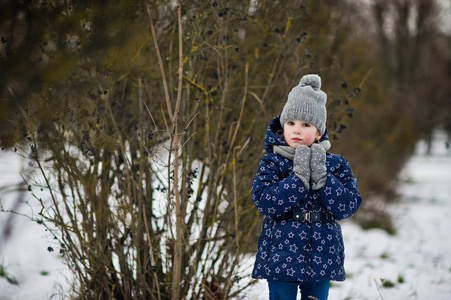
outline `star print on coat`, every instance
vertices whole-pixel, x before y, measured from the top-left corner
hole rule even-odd
[[[341,155],[326,153],[327,180],[325,186],[317,191],[307,190],[303,184],[293,172],[293,162],[271,151],[274,145],[280,145],[287,146],[283,138],[276,133],[281,129],[279,117],[275,117],[269,125],[264,145],[268,153],[264,155],[260,161],[258,170],[252,185],[252,197],[257,208],[265,217],[258,245],[256,258],[252,278],[305,282],[320,280],[332,280],[341,281],[345,279],[344,264],[344,249],[341,228],[337,222],[324,221],[311,223],[286,219],[285,214],[290,211],[303,212],[308,211],[332,214],[337,221],[349,217],[356,213],[362,200],[357,187],[357,181],[353,175],[349,162]]]

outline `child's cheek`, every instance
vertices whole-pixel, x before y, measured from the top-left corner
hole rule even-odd
[[[313,141],[314,137],[314,134],[310,133],[305,133],[304,135],[304,139],[307,141]]]

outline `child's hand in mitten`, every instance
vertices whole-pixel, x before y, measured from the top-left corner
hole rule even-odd
[[[327,170],[325,165],[326,159],[326,151],[321,145],[317,144],[313,144],[311,147],[311,155],[310,166],[311,174],[312,190],[317,190],[325,186],[327,179]]]
[[[309,189],[310,173],[310,159],[311,153],[310,148],[305,145],[301,145],[296,148],[294,157],[293,162],[293,170],[295,174],[302,182],[307,190]]]

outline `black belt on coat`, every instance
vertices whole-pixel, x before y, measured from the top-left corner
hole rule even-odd
[[[335,220],[335,219],[331,214],[322,212],[301,212],[291,211],[287,213],[287,214],[280,218],[280,219],[285,220],[289,220],[294,221],[292,220],[303,222],[310,222],[329,221],[331,222]]]

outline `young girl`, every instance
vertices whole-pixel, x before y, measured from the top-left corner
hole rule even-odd
[[[280,116],[275,117],[268,126],[264,146],[267,152],[260,161],[259,168],[252,186],[252,197],[257,208],[265,216],[258,244],[258,248],[252,278],[268,279],[270,299],[296,300],[298,287],[303,300],[314,299],[322,300],[327,299],[331,280],[340,281],[345,280],[344,261],[344,248],[341,227],[336,221],[351,217],[357,212],[362,200],[349,163],[343,156],[326,152],[330,147],[326,127],[326,104],[327,96],[321,89],[321,78],[317,75],[306,75],[291,92]]]

